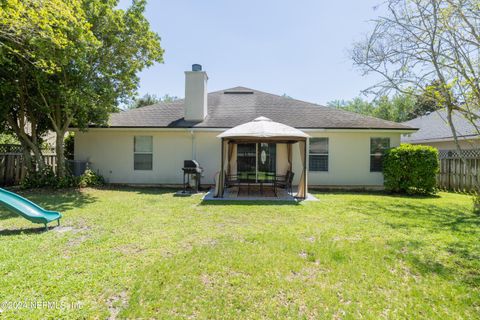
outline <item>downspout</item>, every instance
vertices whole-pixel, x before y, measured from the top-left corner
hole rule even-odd
[[[257,184],[258,180],[258,154],[259,148],[258,150],[259,143],[255,143],[255,169],[256,177],[255,181]]]
[[[195,134],[193,130],[190,130],[191,138],[191,159],[193,160],[197,160],[196,157],[196,149],[195,138]]]

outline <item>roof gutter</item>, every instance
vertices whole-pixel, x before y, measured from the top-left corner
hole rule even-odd
[[[230,127],[221,128],[215,127],[192,127],[180,128],[158,127],[92,127],[87,129],[90,131],[143,131],[166,132],[222,132],[226,130],[231,129]],[[414,128],[410,129],[398,128],[392,128],[388,129],[384,128],[296,128],[305,132],[376,132],[384,132],[399,133],[404,134],[415,133],[418,129]],[[76,132],[82,131],[77,128],[70,128],[69,131]]]
[[[414,140],[402,139],[402,142],[411,143],[420,143],[439,142],[447,142],[455,140],[452,138],[454,137],[443,137],[445,138],[440,138],[424,139]],[[480,139],[480,136],[478,135],[468,135],[464,136],[458,136],[458,139],[463,141],[465,140]]]

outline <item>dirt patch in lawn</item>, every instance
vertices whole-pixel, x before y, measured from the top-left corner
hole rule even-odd
[[[139,254],[145,251],[145,249],[136,245],[137,244],[127,244],[123,245],[116,247],[116,250],[120,252],[125,255],[134,255]]]
[[[117,319],[118,315],[122,308],[124,308],[128,303],[128,295],[126,291],[123,291],[110,297],[106,300],[106,303],[108,307],[108,309],[110,313],[109,320],[113,320]]]

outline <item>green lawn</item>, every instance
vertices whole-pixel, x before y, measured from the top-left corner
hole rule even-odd
[[[295,204],[259,202],[251,203],[201,202],[200,197],[174,197],[172,190],[150,189],[86,189],[82,191],[32,191],[23,194],[46,207],[64,213],[61,228],[42,232],[26,220],[4,211],[0,211],[0,302],[4,306],[0,318],[180,318],[238,318],[415,319],[480,319],[480,217],[471,214],[471,199],[465,195],[442,193],[437,198],[413,198],[375,194],[337,193],[316,193],[320,201]],[[21,305],[15,310],[5,302],[58,303],[57,307],[44,305],[34,309]]]

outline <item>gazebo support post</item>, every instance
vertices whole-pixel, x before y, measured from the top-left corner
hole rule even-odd
[[[225,179],[224,174],[224,148],[225,150],[224,143],[224,138],[222,138],[221,141],[221,169],[219,177],[220,182],[219,187],[220,188],[219,197],[223,198],[224,194],[224,184],[225,186],[224,179]]]
[[[304,195],[303,199],[305,200],[307,197],[307,160],[307,139],[305,139],[304,148],[304,159],[303,163],[304,171],[303,169],[304,175]]]

